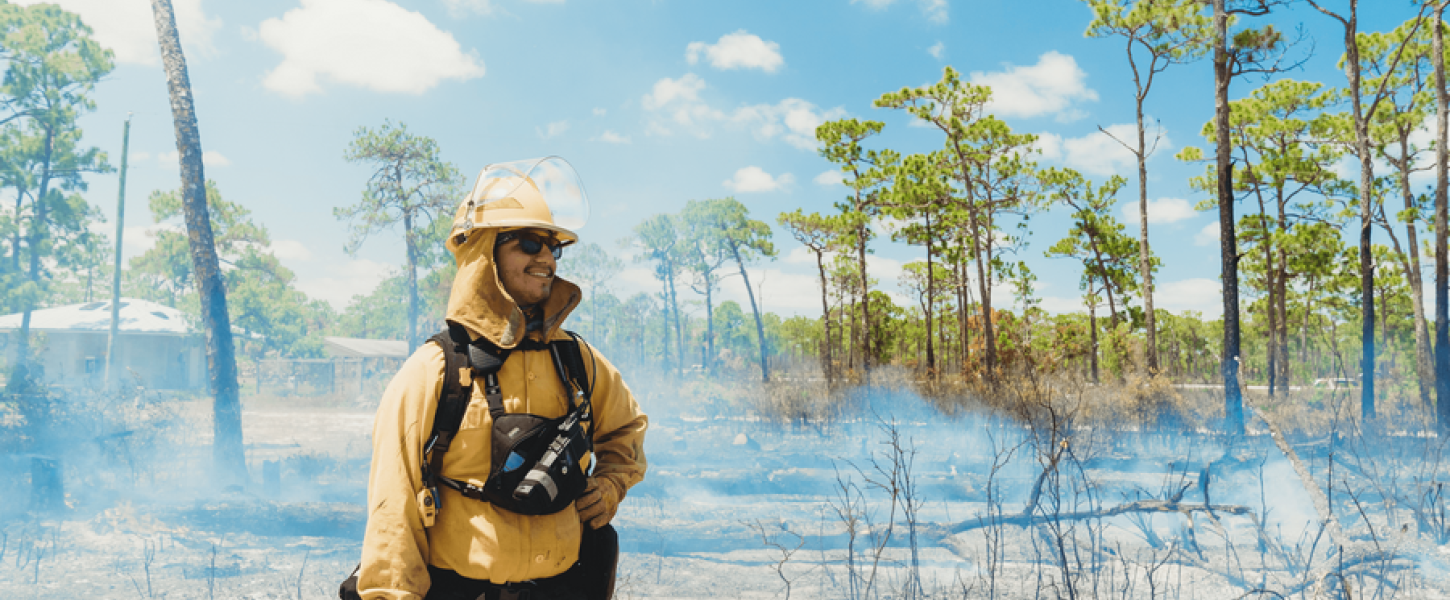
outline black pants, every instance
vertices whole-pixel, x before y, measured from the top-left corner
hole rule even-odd
[[[565,572],[553,577],[527,582],[499,585],[486,581],[467,578],[452,571],[429,566],[431,585],[426,600],[608,600],[612,597],[618,553],[617,533],[612,526],[607,525],[597,531],[586,528],[582,536],[578,561]]]

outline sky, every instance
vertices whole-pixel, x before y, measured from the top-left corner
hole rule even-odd
[[[586,185],[592,211],[580,237],[618,254],[627,267],[608,287],[621,298],[660,287],[619,241],[646,216],[681,210],[687,201],[733,196],[773,228],[779,256],[750,270],[763,309],[787,316],[820,314],[815,257],[775,223],[778,214],[800,208],[825,214],[848,195],[831,164],[819,155],[813,129],[824,120],[851,117],[883,121],[886,129],[873,145],[908,153],[939,149],[942,136],[898,111],[871,107],[881,93],[937,82],[948,65],[995,91],[990,110],[1017,131],[1040,135],[1041,164],[1076,168],[1096,182],[1118,173],[1129,179],[1115,215],[1137,232],[1136,169],[1131,154],[1102,132],[1132,132],[1134,87],[1121,40],[1084,37],[1092,13],[1081,0],[822,0],[818,1],[542,0],[173,0],[194,94],[208,178],[270,231],[275,255],[297,274],[297,288],[340,309],[403,265],[404,247],[398,230],[371,235],[353,256],[344,251],[350,230],[332,211],[359,201],[371,169],[342,157],[356,130],[392,122],[438,141],[444,158],[472,178],[488,163],[552,155],[572,162]],[[119,167],[124,120],[132,117],[123,254],[129,258],[149,248],[156,225],[145,207],[148,194],[180,186],[174,131],[148,0],[59,0],[93,28],[95,40],[114,51],[117,66],[93,91],[98,110],[81,119],[85,143],[103,149]],[[1144,108],[1162,137],[1148,164],[1150,244],[1163,263],[1155,282],[1158,309],[1220,314],[1217,213],[1192,209],[1204,197],[1186,184],[1204,168],[1173,158],[1185,146],[1205,147],[1200,130],[1213,111],[1211,63],[1200,61],[1172,67],[1160,76]],[[1070,229],[1070,212],[1056,207],[1033,217],[1026,245],[1007,259],[1025,261],[1038,277],[1035,291],[1048,311],[1082,310],[1079,267],[1043,254]],[[1345,75],[1335,69],[1343,34],[1337,23],[1301,3],[1271,17],[1284,30],[1303,32],[1302,66],[1284,76],[1342,86]],[[877,239],[867,271],[903,304],[896,280],[903,264],[924,258],[924,249]],[[1361,2],[1361,30],[1386,32],[1414,14],[1408,0]],[[89,175],[86,198],[111,220],[102,229],[114,233],[119,173]],[[725,280],[722,298],[749,305],[738,277]],[[1265,82],[1247,78],[1230,90],[1240,98]],[[1004,288],[996,306],[1012,302]]]

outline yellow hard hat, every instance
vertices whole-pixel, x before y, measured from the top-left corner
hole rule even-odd
[[[546,157],[490,164],[481,170],[471,191],[458,208],[446,245],[453,252],[466,241],[473,230],[490,228],[507,229],[535,228],[554,232],[564,246],[579,240],[574,230],[584,226],[589,214],[588,198],[578,174],[567,161],[557,156]]]

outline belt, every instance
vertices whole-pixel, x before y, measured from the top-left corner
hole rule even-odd
[[[461,575],[451,570],[441,569],[430,565],[428,569],[431,581],[430,589],[425,600],[548,600],[556,596],[539,585],[553,579],[496,584],[489,581],[472,579]]]

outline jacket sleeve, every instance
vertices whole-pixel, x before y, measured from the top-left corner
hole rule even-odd
[[[618,370],[591,346],[584,344],[582,358],[593,381],[592,407],[595,419],[593,436],[595,461],[593,476],[596,480],[608,481],[615,487],[620,499],[624,498],[628,489],[643,479],[647,466],[643,447],[648,421]]]
[[[375,417],[373,436],[373,450],[368,487],[368,517],[364,537],[358,587],[363,600],[422,600],[430,585],[427,569],[429,554],[428,538],[417,503],[418,492],[422,487],[421,458],[437,404],[444,361],[442,350],[434,344],[424,343],[404,364],[385,390]]]

